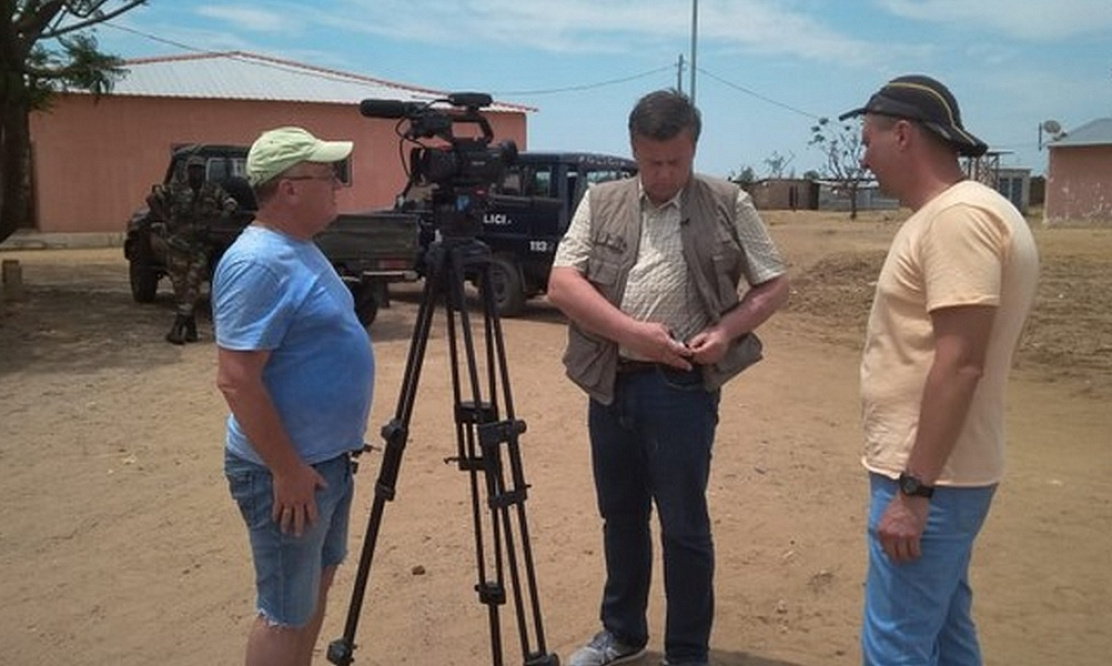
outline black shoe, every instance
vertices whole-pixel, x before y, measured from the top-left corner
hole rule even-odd
[[[196,321],[194,316],[188,316],[184,322],[184,338],[185,342],[197,342],[199,338],[196,325]]]
[[[186,338],[186,317],[183,315],[177,315],[171,328],[165,337],[166,341],[172,344],[179,345],[184,345]]]

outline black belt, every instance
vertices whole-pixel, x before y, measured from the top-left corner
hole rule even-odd
[[[656,370],[660,370],[672,372],[692,372],[698,369],[698,366],[693,366],[693,370],[687,371],[667,364],[661,363],[623,358],[619,358],[617,366],[617,374],[630,374]]]

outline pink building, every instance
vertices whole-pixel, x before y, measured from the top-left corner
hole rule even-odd
[[[152,184],[162,181],[172,147],[190,143],[250,144],[263,130],[284,125],[299,125],[325,139],[349,139],[355,143],[351,164],[352,186],[339,191],[338,200],[342,212],[388,207],[406,183],[395,128],[398,121],[362,117],[358,109],[362,99],[394,99],[421,103],[444,97],[446,93],[240,52],[224,53],[127,61],[128,76],[116,85],[112,94],[96,100],[86,93],[61,93],[50,111],[31,116],[32,176],[36,231],[47,233],[124,232],[131,213],[142,204]],[[532,108],[498,102],[484,110],[498,141],[511,139],[524,151],[527,142],[526,115]]]
[[[1112,224],[1112,117],[1095,120],[1069,132],[1065,137],[1049,144],[1049,163],[1045,194],[1044,221],[1048,224],[1075,222]]]

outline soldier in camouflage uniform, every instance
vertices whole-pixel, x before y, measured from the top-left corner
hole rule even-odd
[[[207,275],[209,250],[206,241],[208,225],[216,218],[233,212],[237,203],[219,184],[205,180],[205,159],[195,155],[186,161],[184,178],[180,173],[167,185],[157,185],[147,199],[153,215],[164,222],[163,235],[167,248],[167,271],[173,286],[177,308],[175,320],[165,339],[169,342],[178,345],[198,340],[194,310],[200,295],[201,286]]]

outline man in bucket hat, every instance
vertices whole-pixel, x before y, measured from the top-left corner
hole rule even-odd
[[[863,662],[868,665],[980,665],[982,661],[971,611],[972,597],[968,572],[972,548],[1004,470],[1004,391],[1012,356],[1035,295],[1038,266],[1036,247],[1026,221],[1010,203],[991,188],[966,179],[958,155],[980,156],[987,144],[965,130],[955,98],[945,86],[932,78],[917,75],[896,77],[871,97],[866,105],[842,116],[863,115],[864,166],[872,171],[882,187],[913,211],[895,235],[877,283],[860,369],[865,447],[863,462],[870,475],[871,498],[867,538],[869,559],[862,638]]]
[[[335,194],[339,184],[333,167],[352,152],[352,142],[322,141],[301,128],[283,127],[263,133],[249,149],[246,172],[259,204],[257,216],[221,258],[213,282],[213,306],[218,356],[217,383],[230,407],[225,440],[225,474],[248,528],[256,573],[257,615],[247,640],[247,666],[309,666],[323,617],[327,592],[345,552],[353,489],[351,453],[362,449],[372,395],[375,358],[366,331],[355,316],[351,294],[312,239],[337,216]]]

